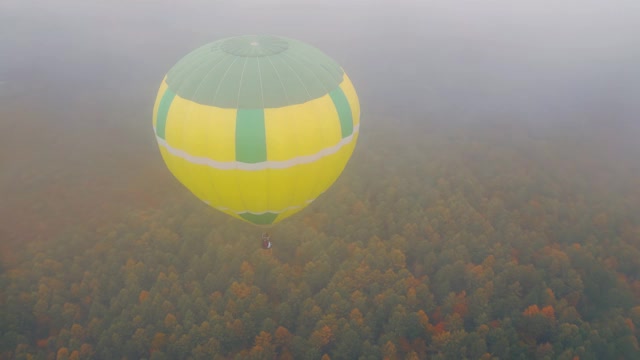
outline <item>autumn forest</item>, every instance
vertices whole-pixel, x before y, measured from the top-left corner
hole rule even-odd
[[[304,211],[272,229],[273,248],[269,251],[260,249],[260,229],[215,212],[176,184],[169,174],[153,191],[165,193],[163,201],[141,202],[132,196],[126,209],[101,220],[98,212],[52,236],[25,239],[12,248],[11,260],[5,256],[0,281],[0,359],[580,359],[640,359],[638,338],[640,323],[640,172],[636,150],[620,131],[574,127],[551,132],[538,127],[514,127],[498,122],[461,126],[428,123],[399,126],[375,125],[365,128],[355,153],[337,184]]]

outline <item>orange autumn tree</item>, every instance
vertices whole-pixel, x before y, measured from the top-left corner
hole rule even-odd
[[[326,325],[318,329],[312,333],[309,339],[312,345],[318,348],[322,348],[330,343],[334,338],[333,332],[329,326]]]
[[[555,320],[555,311],[553,307],[554,306],[549,305],[542,308],[541,313],[547,318],[553,320]]]
[[[528,307],[523,311],[523,315],[529,317],[533,316],[540,313],[540,309],[539,309],[538,305],[535,304]]]

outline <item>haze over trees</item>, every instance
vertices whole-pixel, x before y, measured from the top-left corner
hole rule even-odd
[[[640,322],[640,170],[637,162],[638,150],[623,132],[576,125],[569,131],[551,131],[491,122],[453,126],[428,122],[395,127],[374,124],[365,129],[353,157],[336,185],[301,213],[273,229],[273,251],[260,250],[259,229],[217,213],[177,186],[155,186],[163,202],[150,204],[131,197],[128,212],[100,219],[100,212],[86,214],[76,226],[38,239],[24,239],[25,246],[14,248],[0,275],[0,359],[517,359],[639,359],[638,330]],[[95,198],[97,205],[108,199]]]
[[[637,0],[523,1],[368,1],[366,7],[355,1],[228,1],[0,0],[0,360],[9,359],[542,359],[639,359],[640,283],[640,85]],[[340,63],[351,78],[361,100],[362,128],[354,155],[336,184],[300,213],[272,229],[273,251],[260,249],[261,229],[229,218],[197,200],[175,180],[163,165],[152,129],[153,102],[163,75],[185,54],[218,38],[255,33],[282,35],[313,44]]]

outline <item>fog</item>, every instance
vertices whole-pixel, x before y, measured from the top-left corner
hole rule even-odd
[[[637,112],[640,77],[639,58],[640,5],[633,1],[470,1],[377,1],[368,2],[244,1],[188,1],[184,4],[172,1],[55,1],[5,1],[2,10],[2,60],[0,70],[4,103],[10,102],[6,93],[23,91],[51,96],[68,87],[84,94],[105,90],[112,98],[138,96],[149,99],[158,80],[179,58],[197,46],[223,37],[251,33],[270,33],[297,38],[315,45],[337,60],[348,72],[357,86],[365,111],[395,114],[399,111],[421,116],[425,111],[450,116],[446,111],[473,117],[503,109],[521,116],[529,114],[539,121],[564,118],[567,114],[585,115],[604,111],[609,119],[629,119]],[[125,91],[137,86],[141,91]]]
[[[5,0],[0,3],[0,210],[2,227],[17,235],[16,224],[24,223],[20,229],[33,228],[33,216],[41,220],[56,214],[65,214],[68,223],[73,224],[75,214],[96,206],[89,199],[84,206],[64,200],[82,184],[87,197],[100,193],[123,196],[149,190],[150,176],[163,189],[173,183],[160,159],[151,128],[151,114],[157,88],[165,73],[184,55],[202,44],[232,35],[266,33],[291,37],[310,43],[334,58],[349,74],[359,94],[362,110],[362,152],[367,144],[367,133],[385,126],[413,126],[417,124],[479,124],[496,121],[515,126],[544,129],[549,134],[571,134],[586,126],[606,129],[615,127],[620,134],[636,138],[640,108],[640,4],[635,0],[617,1],[578,0],[572,1],[322,1],[123,1],[55,1]],[[48,199],[47,205],[34,205],[35,199]]]

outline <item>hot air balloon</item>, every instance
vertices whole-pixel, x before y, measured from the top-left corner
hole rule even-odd
[[[268,35],[260,36],[251,35],[221,39],[198,48],[179,60],[164,77],[158,92],[153,112],[153,128],[163,160],[172,174],[197,197],[212,207],[229,215],[253,224],[268,227],[289,217],[305,208],[332,185],[343,171],[355,148],[359,131],[360,104],[355,89],[345,72],[336,62],[315,47],[293,39]]]

